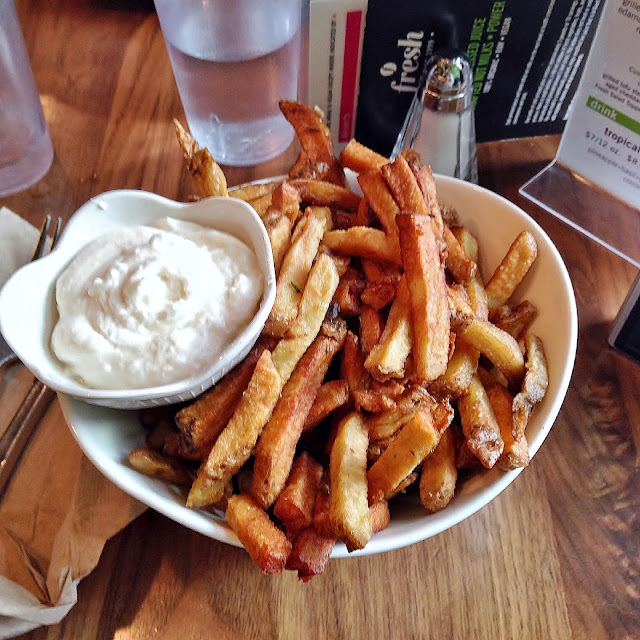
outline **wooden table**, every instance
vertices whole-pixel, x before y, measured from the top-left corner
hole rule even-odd
[[[450,638],[623,639],[640,638],[640,369],[607,347],[608,330],[636,273],[635,268],[520,197],[517,188],[553,157],[558,138],[540,138],[480,145],[479,152],[481,183],[517,203],[542,224],[561,252],[574,283],[579,313],[579,343],[575,370],[566,400],[552,431],[532,463],[503,494],[468,520],[429,540],[388,554],[332,561],[324,575],[303,586],[293,574],[263,577],[244,551],[207,539],[150,510],[107,543],[98,566],[79,586],[78,603],[60,624],[24,635],[23,639],[64,638],[183,638],[250,639],[283,638]],[[28,190],[0,201],[37,224],[44,212],[67,217],[91,196],[113,188],[142,188],[181,200],[195,192],[190,176],[186,173],[171,124],[172,117],[184,118],[157,20],[150,6],[111,0],[16,0],[56,153],[53,166],[43,180]],[[283,171],[296,156],[293,148],[286,156],[263,167],[227,170],[230,184]]]

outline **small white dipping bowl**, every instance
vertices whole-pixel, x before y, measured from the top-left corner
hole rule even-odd
[[[136,409],[191,400],[210,387],[246,356],[262,330],[275,298],[276,284],[271,247],[264,225],[252,207],[242,200],[224,197],[212,197],[193,203],[179,203],[149,192],[134,190],[116,190],[94,197],[75,213],[66,226],[56,248],[47,256],[24,266],[12,275],[0,292],[0,329],[9,345],[34,375],[54,390],[92,404],[121,409]],[[204,373],[174,383],[141,389],[101,390],[83,386],[67,373],[50,348],[50,337],[58,316],[55,301],[55,286],[57,278],[72,259],[83,247],[101,235],[119,227],[148,224],[165,216],[188,221],[231,234],[252,247],[264,276],[264,292],[258,311],[251,321]]]
[[[485,279],[490,276],[517,235],[524,230],[531,231],[538,244],[538,258],[516,292],[516,300],[529,299],[540,310],[532,329],[543,341],[549,365],[549,387],[545,398],[533,411],[527,431],[531,458],[537,452],[553,425],[564,399],[572,373],[577,343],[577,311],[571,281],[558,251],[542,228],[518,207],[496,194],[475,185],[452,178],[436,176],[439,201],[456,208],[461,222],[478,238],[481,270]],[[103,473],[126,492],[152,508],[187,527],[219,541],[238,546],[240,542],[220,513],[185,508],[186,490],[135,471],[128,463],[128,451],[145,443],[145,433],[135,413],[102,408],[61,396],[60,405],[73,434],[83,451]],[[343,543],[336,544],[332,557],[379,553],[414,543],[435,535],[462,521],[486,505],[518,477],[523,468],[505,472],[495,467],[461,482],[451,503],[439,513],[427,514],[416,495],[400,496],[392,501],[392,518],[389,528],[375,534],[363,550],[350,555]],[[353,188],[358,189],[352,171],[347,173]]]

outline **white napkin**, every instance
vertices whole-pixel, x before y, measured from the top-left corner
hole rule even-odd
[[[9,638],[40,626],[60,622],[77,601],[77,584],[98,562],[104,543],[147,508],[126,494],[101,475],[82,453],[64,422],[59,405],[56,400],[49,409],[28,445],[0,504],[0,638]],[[14,270],[30,260],[40,231],[4,206],[0,211],[0,287]],[[33,376],[19,363],[11,367],[0,378],[0,434],[4,431],[33,381]]]

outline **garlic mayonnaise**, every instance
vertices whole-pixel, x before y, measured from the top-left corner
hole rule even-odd
[[[264,279],[255,254],[251,248],[233,236],[192,223],[164,217],[149,226],[123,227],[103,235],[79,252],[56,281],[56,297],[59,319],[52,333],[51,346],[54,353],[76,379],[87,386],[102,389],[133,389],[167,384],[202,373],[209,368],[227,345],[246,327],[257,311],[264,290]]]

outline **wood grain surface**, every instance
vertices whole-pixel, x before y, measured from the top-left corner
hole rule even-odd
[[[79,584],[77,604],[60,624],[22,635],[23,640],[116,638],[122,640],[215,638],[220,640],[328,638],[361,639],[553,639],[628,640],[640,637],[640,369],[607,347],[609,328],[638,270],[518,195],[518,188],[553,157],[559,138],[547,137],[479,145],[480,183],[520,205],[545,228],[564,258],[575,288],[579,317],[579,341],[575,371],[563,408],[547,440],[523,474],[487,507],[448,531],[410,547],[379,555],[331,561],[324,575],[302,585],[293,574],[263,577],[244,551],[205,538],[149,510],[107,543],[97,568]],[[15,0],[55,148],[54,164],[44,179],[30,189],[0,201],[36,223],[46,213],[68,217],[91,196],[113,188],[142,188],[180,200],[195,192],[184,166],[171,123],[172,117],[184,118],[158,22],[149,3],[99,0]],[[282,158],[259,167],[226,169],[230,184],[282,172],[289,167],[298,152],[293,146]]]

